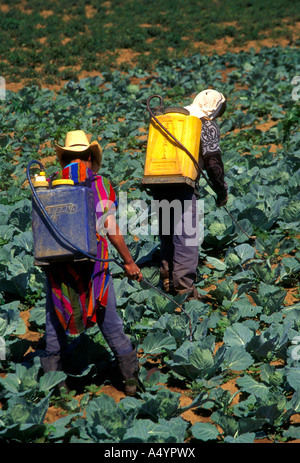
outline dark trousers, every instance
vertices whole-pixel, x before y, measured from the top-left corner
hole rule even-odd
[[[168,185],[152,191],[159,223],[160,249],[160,271],[162,280],[169,280],[171,290],[173,289],[175,293],[195,292],[194,283],[196,279],[198,262],[199,230],[197,202],[197,198],[192,188],[187,185],[182,185],[170,186]]]

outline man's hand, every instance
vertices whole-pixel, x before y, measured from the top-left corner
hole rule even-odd
[[[132,280],[137,280],[139,283],[143,278],[142,274],[139,268],[135,263],[133,260],[131,263],[124,264],[125,271],[127,278],[131,279]]]

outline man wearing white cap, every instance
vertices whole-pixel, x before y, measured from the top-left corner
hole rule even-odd
[[[185,107],[191,115],[198,117],[202,122],[200,153],[200,157],[203,161],[204,167],[217,195],[217,206],[219,207],[226,204],[227,200],[227,185],[224,179],[224,168],[221,156],[221,150],[219,145],[220,139],[220,131],[215,119],[223,115],[226,109],[226,100],[223,94],[213,89],[206,89],[198,94],[191,105]]]
[[[227,185],[224,179],[224,166],[221,157],[221,150],[219,145],[220,137],[220,131],[215,119],[223,114],[226,109],[226,100],[220,92],[212,89],[206,89],[197,95],[192,104],[184,108],[188,114],[198,117],[202,121],[199,164],[207,173],[217,197],[216,201],[219,208],[227,203]],[[198,245],[187,245],[186,236],[182,233],[177,234],[174,228],[169,235],[160,233],[160,273],[164,288],[168,292],[175,294],[188,294],[187,299],[201,299],[199,294],[194,284],[196,280],[198,263]],[[170,184],[161,189],[153,189],[152,193],[155,199],[160,200],[165,199],[171,202],[178,199],[183,203],[188,200],[192,204],[190,216],[182,214],[182,230],[186,229],[186,221],[194,224],[197,220],[197,194],[194,188],[187,184],[174,186]]]

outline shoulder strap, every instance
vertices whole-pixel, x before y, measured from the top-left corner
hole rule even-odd
[[[80,186],[84,186],[90,188],[91,188],[92,183],[93,179],[94,181],[95,179],[94,175],[93,177],[88,177],[83,181],[78,183],[77,185]]]
[[[81,186],[85,186],[89,188],[91,188],[92,182],[93,181],[95,180],[95,175],[91,176],[93,177],[88,177],[83,181],[78,183],[77,185]],[[57,175],[57,173],[55,173],[51,175],[48,180],[49,184],[49,188],[53,188],[52,185],[52,184],[55,179]]]
[[[57,172],[50,175],[49,180],[48,179],[49,187],[50,189],[54,187],[52,187],[52,182],[54,181],[56,176],[57,176]]]

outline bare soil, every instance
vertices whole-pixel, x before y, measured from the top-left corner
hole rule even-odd
[[[257,53],[264,47],[272,48],[277,46],[286,47],[299,38],[300,34],[300,22],[296,22],[293,26],[286,26],[291,32],[292,36],[292,40],[285,37],[279,37],[275,39],[271,38],[266,38],[261,40],[249,41],[239,46],[233,45],[233,37],[226,36],[217,40],[212,44],[207,44],[203,42],[194,42],[194,49],[196,54],[197,52],[209,55],[215,54],[222,55],[228,52],[237,53],[244,51],[249,51],[253,48]],[[127,47],[126,49],[119,49],[114,53],[117,65],[126,64],[130,66],[135,66],[135,58],[140,54]],[[22,79],[18,81],[11,81],[8,77],[6,84],[6,88],[11,91],[17,92],[28,84],[28,79]],[[90,70],[78,70],[78,79],[100,75],[99,71]],[[67,81],[63,79],[60,83],[46,86],[49,90],[58,91],[64,86]],[[86,6],[86,14],[88,18],[93,14],[94,9],[90,6]],[[0,11],[5,12],[10,10],[9,5],[0,5]],[[42,13],[46,18],[54,13],[50,10],[46,10]],[[31,10],[26,9],[26,1],[22,11],[27,12],[29,15]],[[39,39],[42,45],[47,39],[43,37]],[[61,43],[65,43],[71,39],[65,38]],[[148,27],[148,24],[142,24],[141,27]],[[229,68],[223,72],[228,72]],[[66,17],[66,21],[70,18]],[[109,27],[108,23],[105,27]],[[111,2],[105,2],[108,4]],[[226,24],[230,25],[231,23]]]

